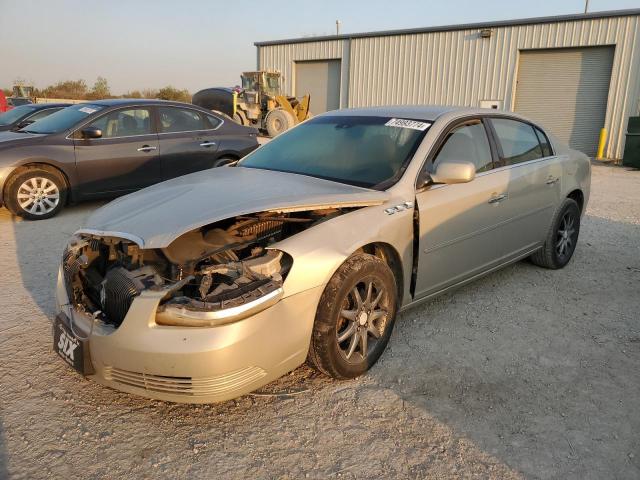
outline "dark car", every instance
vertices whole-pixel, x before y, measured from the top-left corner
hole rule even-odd
[[[0,114],[0,131],[15,130],[19,130],[64,108],[72,104],[53,103],[51,104],[28,104],[16,107],[4,113]]]
[[[33,103],[31,99],[24,97],[9,97],[5,100],[7,100],[7,104],[11,107],[16,107],[24,105],[32,104]]]
[[[0,200],[13,214],[29,219],[44,219],[56,215],[68,201],[76,202],[91,199],[116,197],[174,177],[223,165],[237,160],[258,147],[257,130],[239,125],[206,109],[183,103],[152,100],[115,99],[98,101],[70,106],[16,132],[4,132],[0,134]]]

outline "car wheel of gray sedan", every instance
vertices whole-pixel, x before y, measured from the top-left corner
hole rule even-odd
[[[44,167],[29,167],[10,178],[7,183],[5,191],[5,205],[15,215],[31,220],[40,220],[50,218],[56,215],[65,205],[67,192],[66,183],[63,177],[57,170]]]
[[[377,257],[366,254],[355,254],[342,265],[329,281],[321,298],[315,320],[308,358],[309,362],[319,370],[335,378],[353,378],[362,374],[375,364],[387,345],[393,328],[397,311],[397,290],[394,275],[386,263]]]
[[[232,163],[236,161],[237,159],[230,157],[222,157],[216,160],[215,160],[213,164],[213,168],[218,167]]]
[[[576,247],[580,229],[580,208],[574,199],[567,198],[558,210],[555,215],[543,247],[531,256],[531,259],[534,264],[551,269],[559,269],[564,267],[571,259]]]

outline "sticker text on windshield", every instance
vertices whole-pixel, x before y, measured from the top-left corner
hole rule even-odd
[[[431,124],[427,122],[421,122],[413,120],[393,118],[388,121],[385,125],[386,126],[412,129],[422,131],[426,130]]]

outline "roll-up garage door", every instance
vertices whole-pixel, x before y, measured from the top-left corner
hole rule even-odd
[[[571,147],[592,156],[596,153],[600,129],[604,126],[614,53],[614,46],[577,48],[521,51],[519,64],[516,90],[515,111],[524,115],[539,123]]]
[[[310,111],[314,114],[319,114],[328,111],[338,109],[340,105],[340,68],[341,64],[340,60],[324,60],[320,61],[312,61],[296,62],[295,67],[295,94],[298,98],[310,93]]]

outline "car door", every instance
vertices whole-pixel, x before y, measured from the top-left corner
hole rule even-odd
[[[144,106],[118,108],[108,112],[82,127],[73,134],[76,160],[76,167],[81,195],[88,197],[104,195],[116,195],[128,192],[157,183],[161,180],[158,137],[155,131],[151,108]],[[82,131],[90,128],[101,130],[101,138],[85,138]]]
[[[543,242],[560,196],[560,163],[551,153],[550,145],[541,131],[537,132],[533,125],[519,120],[507,118],[491,118],[490,121],[496,141],[501,167],[509,171],[509,182],[507,192],[507,199],[502,207],[509,216],[504,227],[504,236],[502,240],[503,255],[507,257],[515,257],[526,254]],[[539,133],[544,137],[544,142],[540,141]]]
[[[194,172],[212,168],[217,157],[216,153],[219,145],[216,130],[222,121],[215,125],[211,123],[213,116],[205,115],[200,111],[186,107],[172,106],[158,106],[158,126],[163,179],[167,179],[188,174]]]
[[[416,193],[418,216],[418,259],[415,292],[416,298],[432,294],[485,271],[501,263],[501,247],[502,225],[506,218],[503,206],[506,199],[510,172],[495,169],[496,151],[491,142],[487,125],[481,118],[474,118],[455,125],[447,130],[437,144],[436,153],[426,164],[434,169],[448,161],[472,161],[476,167],[476,177],[469,183],[430,185]]]

